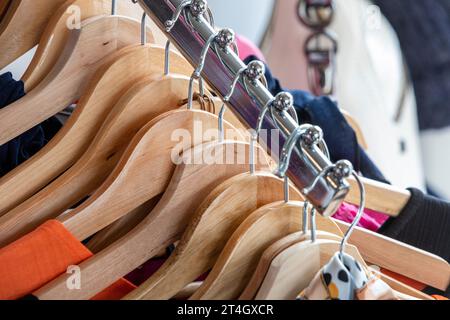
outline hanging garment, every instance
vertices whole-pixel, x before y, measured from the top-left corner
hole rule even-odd
[[[412,1],[408,0],[375,0],[374,3],[378,5],[397,33],[405,57],[410,71],[416,94],[419,124],[421,130],[442,128],[450,125],[450,110],[447,106],[450,96],[450,80],[448,76],[450,69],[450,6],[447,0]]]
[[[393,291],[386,283],[374,276],[365,272],[359,263],[352,256],[343,253],[342,258],[338,251],[333,257],[330,262],[326,264],[314,278],[310,285],[298,296],[297,300],[398,300]]]
[[[18,299],[23,297],[32,298],[30,294],[52,280],[68,271],[68,267],[77,265],[94,255],[74,237],[69,233],[61,223],[55,220],[50,220],[45,223],[27,235],[7,246],[0,249],[0,300],[5,300]],[[135,289],[135,286],[123,279],[121,279],[92,299],[116,299],[121,297]]]
[[[397,33],[413,81],[417,102],[418,116],[421,133],[421,144],[425,173],[429,186],[443,197],[450,199],[450,172],[448,165],[450,154],[446,148],[442,148],[450,139],[450,110],[447,105],[450,98],[450,80],[448,76],[450,69],[450,2],[445,0],[410,1],[406,0],[374,0],[391,23]]]
[[[49,140],[53,138],[62,126],[61,122],[56,117],[52,117],[41,124],[29,130],[0,147],[0,177],[4,175],[16,167],[30,158],[40,150]],[[0,75],[0,108],[5,107],[19,99],[25,95],[24,86],[23,82],[14,80],[11,73],[7,73]]]
[[[379,231],[382,234],[437,255],[450,262],[450,203],[424,194],[423,192],[417,189],[410,188],[411,198],[398,217],[389,219],[382,227]]]
[[[358,226],[363,228],[374,232],[378,232],[383,225],[389,218],[387,215],[365,208],[364,213],[359,222]],[[355,220],[358,210],[358,206],[351,204],[343,203],[332,217],[336,219],[347,223],[351,223]]]

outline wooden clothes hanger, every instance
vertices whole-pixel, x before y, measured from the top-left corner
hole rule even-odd
[[[136,21],[128,18],[116,16],[101,16],[91,18],[82,22],[80,30],[71,30],[65,47],[59,59],[45,79],[40,82],[38,86],[21,99],[0,110],[0,145],[5,143],[60,111],[78,99],[84,91],[93,74],[102,63],[104,58],[111,53],[128,45],[135,44],[139,39],[141,25]],[[36,105],[41,106],[36,109]]]
[[[152,203],[145,206],[146,207],[129,214],[125,217],[109,226],[94,236],[87,245],[92,252],[98,252],[125,235],[141,222],[145,217],[149,215],[159,200],[159,197],[155,203],[152,198]],[[245,131],[241,122],[235,117],[233,113],[225,113],[225,119],[231,124],[238,129],[242,129],[242,132],[245,136]],[[180,172],[185,172],[176,169],[172,177],[171,182],[179,180],[177,177]],[[213,98],[213,102],[217,107],[221,101],[217,98]],[[220,109],[214,106],[214,113],[218,113]],[[193,197],[188,197],[190,202],[194,204]],[[215,173],[216,181],[219,182],[219,180],[216,171]],[[226,171],[231,175],[233,175],[231,169]],[[212,177],[212,175],[208,173],[207,177]],[[197,180],[194,184],[198,187]],[[186,209],[185,204],[181,208]],[[270,162],[270,158],[266,160]],[[182,209],[178,208],[178,212]]]
[[[79,266],[83,269],[83,285],[81,290],[67,290],[65,284],[66,278],[62,276],[37,292],[41,299],[87,299],[107,287],[118,279],[141,265],[171,244],[179,240],[197,207],[203,200],[206,194],[217,185],[228,178],[248,169],[248,160],[241,164],[207,164],[203,162],[192,163],[188,160],[199,154],[212,154],[220,158],[224,149],[213,143],[208,143],[194,148],[192,152],[186,152],[183,156],[183,160],[176,168],[163,196],[158,204],[151,213],[133,230],[121,239]],[[225,149],[235,152],[242,150],[242,145],[248,152],[249,144],[242,142],[225,141],[224,144],[232,146]],[[261,156],[256,164],[257,168],[268,168]],[[183,197],[172,198],[173,193]],[[192,174],[198,172],[197,176]],[[177,201],[167,201],[172,199]]]
[[[311,281],[316,274],[340,249],[340,243],[333,240],[318,239],[313,243],[310,241],[304,241],[297,243],[281,252],[277,256],[273,261],[257,294],[254,300],[294,300],[301,291],[308,286]],[[368,270],[368,267],[354,246],[347,245],[345,252],[355,258],[363,269]]]
[[[49,73],[61,54],[69,36],[70,30],[78,27],[77,24],[84,20],[95,16],[104,15],[110,15],[112,11],[112,0],[65,0],[54,12],[45,27],[39,41],[37,49],[30,64],[22,77],[26,92],[28,92],[37,86],[45,77]],[[116,1],[116,12],[120,15],[127,16],[139,20],[143,12],[140,6],[131,4],[131,1]]]
[[[44,1],[28,0],[10,0],[11,4],[2,22],[2,26],[0,29],[0,48],[2,48],[2,53],[0,57],[0,69],[2,69],[21,56],[36,45],[46,25],[52,14],[65,0],[48,0]],[[11,41],[11,39],[19,39],[16,41]]]
[[[204,142],[214,140],[214,136],[205,135],[203,130],[210,130],[205,133],[210,133],[217,128],[217,117],[207,112],[195,110],[179,110],[167,112],[151,121],[137,133],[123,154],[121,159],[108,178],[86,202],[70,213],[59,218],[66,228],[77,238],[81,240],[86,239],[118,219],[130,211],[164,191],[172,175],[174,167],[173,157],[188,148]],[[190,134],[187,140],[185,136],[179,136],[181,141],[174,141],[173,136],[177,129],[179,134]],[[239,137],[239,133],[226,122],[227,129],[234,132],[230,135]],[[150,184],[148,180],[150,176],[152,180]]]
[[[435,255],[371,231],[357,227],[355,227],[349,242],[357,247],[365,261],[415,280],[422,283],[444,291],[450,286],[450,266],[447,261]],[[334,220],[344,233],[348,230],[349,224],[338,220]]]
[[[180,102],[186,95],[189,79],[181,76],[170,76],[154,81],[152,77],[144,78],[127,91],[112,110],[87,150],[74,165],[54,181],[35,195],[0,218],[0,244],[10,243],[49,219],[54,218],[67,209],[78,203],[97,189],[113,170],[134,135],[146,124],[157,116],[168,111],[180,108]],[[148,65],[155,65],[154,59],[147,59]],[[144,70],[153,72],[157,67],[149,67]],[[181,67],[175,69],[184,72]],[[102,116],[108,115],[103,112]],[[186,63],[183,68],[187,68]]]
[[[259,172],[254,174],[244,173],[229,179],[214,189],[204,200],[196,212],[175,251],[157,272],[137,289],[125,297],[125,299],[169,299],[189,283],[211,268],[231,235],[250,213],[262,206],[283,198],[284,190],[284,182],[267,172]],[[301,200],[299,192],[292,188],[292,199]]]
[[[229,239],[208,276],[201,286],[190,299],[195,300],[229,300],[238,298],[249,281],[264,250],[274,242],[303,228],[302,213],[304,206],[304,202],[276,202],[262,207],[252,213],[237,229]],[[337,225],[329,219],[320,216],[317,220],[319,238],[338,239],[342,238],[342,233]],[[307,238],[306,232],[303,237]]]

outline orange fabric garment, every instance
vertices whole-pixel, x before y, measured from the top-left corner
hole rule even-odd
[[[0,249],[0,300],[9,300],[18,299],[31,293],[62,274],[66,272],[69,266],[77,265],[94,255],[84,246],[58,221],[54,220],[49,220],[38,228],[14,242]],[[105,299],[114,298],[128,290],[125,294],[133,290],[134,286],[127,281],[122,279],[118,284],[114,284],[95,297]]]

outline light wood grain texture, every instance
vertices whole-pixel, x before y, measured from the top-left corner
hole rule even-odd
[[[110,15],[112,6],[111,0],[68,0],[60,5],[50,18],[40,38],[37,49],[30,64],[22,77],[25,87],[25,91],[28,92],[37,86],[37,84],[45,78],[57,61],[66,43],[71,29],[76,28],[76,23],[92,17],[100,15]],[[130,1],[117,1],[116,14],[133,18],[140,21],[143,11],[141,7],[137,5],[133,5]],[[148,32],[147,43],[153,43],[154,41],[152,33]]]
[[[2,69],[25,53],[36,45],[53,12],[62,4],[67,0],[48,0],[44,1],[28,0],[11,0],[11,6],[2,21],[2,28],[0,28],[0,46],[2,53],[0,56],[0,69]]]
[[[231,235],[246,218],[250,214],[258,208],[269,203],[283,199],[284,181],[266,172],[259,172],[253,175],[245,173],[229,179],[221,184],[208,194],[196,212],[176,249],[165,263],[153,276],[131,293],[124,299],[168,299],[174,296],[180,290],[199,276],[211,268]],[[291,187],[291,198],[298,200],[302,197],[295,188]]]
[[[305,234],[302,232],[298,232],[287,236],[274,243],[265,250],[261,258],[251,279],[239,298],[239,300],[253,300],[255,297],[269,269],[272,262],[278,254],[295,244],[305,240]],[[375,273],[394,290],[401,292],[419,299],[432,300],[432,298],[425,294],[402,283],[389,277],[371,270],[371,271]],[[326,239],[322,235],[318,234],[318,238]]]
[[[162,74],[162,67],[160,62],[163,57],[163,49],[146,45],[145,50],[140,46],[127,46],[105,57],[102,66],[96,71],[83,94],[76,109],[64,126],[49,143],[30,159],[16,168],[0,179],[0,215],[12,209],[44,187],[72,165],[86,150],[113,106],[124,92],[139,78],[153,74]],[[177,55],[172,53],[173,69],[181,73],[185,72],[190,73],[186,68],[184,59]],[[133,65],[138,62],[142,63],[142,68],[132,73],[128,72]]]
[[[279,254],[288,248],[297,243],[310,239],[310,233],[298,232],[294,232],[282,238],[275,242],[265,249],[258,262],[254,272],[247,285],[239,297],[239,300],[253,300],[261,286],[261,285],[264,280],[272,262],[276,257]],[[326,239],[327,233],[321,234],[320,227],[318,229],[317,239]]]
[[[314,277],[320,270],[339,250],[340,246],[340,242],[332,240],[317,239],[313,244],[310,240],[297,243],[278,254],[272,262],[261,286],[254,300],[295,300],[298,294],[309,285]],[[355,258],[366,271],[368,268],[355,246],[347,245],[345,252]]]
[[[140,29],[140,23],[129,18],[114,16],[103,16],[88,19],[82,22],[81,30],[72,30],[62,53],[51,71],[39,84],[24,97],[0,110],[0,145],[5,143],[60,111],[78,99],[87,86],[91,78],[106,56],[128,45],[139,43]]]
[[[132,140],[122,156],[119,162],[107,179],[88,200],[78,208],[66,215],[60,216],[60,220],[69,231],[80,240],[86,239],[142,204],[164,191],[173,173],[174,167],[174,156],[186,149],[201,142],[212,141],[216,136],[207,134],[217,130],[218,117],[203,111],[184,110],[168,112],[156,118],[140,130]],[[174,136],[178,131],[180,141],[175,141]],[[227,131],[232,128],[229,124],[225,123]],[[147,179],[152,178],[151,184]]]
[[[411,196],[410,191],[403,189],[366,178],[361,178],[365,188],[366,194],[366,208],[385,214],[392,217],[397,217],[401,212],[409,201]],[[349,193],[345,199],[346,202],[359,206],[360,202],[360,195],[358,186],[356,180],[352,177],[346,180],[350,183],[351,188]]]
[[[42,190],[0,218],[0,243],[9,243],[38,226],[46,220],[57,217],[60,213],[78,203],[97,189],[114,169],[128,144],[136,133],[151,120],[162,113],[180,108],[180,100],[184,99],[187,93],[189,78],[181,76],[173,76],[154,81],[150,78],[143,78],[125,93],[119,100],[109,113],[98,114],[107,118],[87,150],[75,164],[62,175]],[[102,124],[99,116],[97,124]],[[149,56],[144,55],[150,63]],[[146,71],[154,71],[149,67]],[[89,108],[85,114],[89,116]]]
[[[357,247],[366,261],[370,263],[389,270],[441,290],[445,291],[450,284],[450,266],[444,259],[432,254],[403,243],[376,233],[357,227],[353,232],[349,242]],[[348,230],[349,224],[336,220],[335,221],[344,233]]]
[[[88,148],[105,120],[115,116],[108,116],[114,106],[132,85],[151,75],[159,76],[163,74],[163,67],[161,63],[164,58],[164,49],[151,45],[142,46],[134,45],[122,49],[107,57],[104,65],[98,69],[80,100],[76,109],[64,126],[48,144],[30,159],[0,179],[0,214],[14,209],[13,212],[25,212],[29,207],[35,214],[39,214],[36,199],[22,203],[57,177],[79,159]],[[191,70],[184,59],[175,53],[171,53],[172,69],[181,74],[190,74]],[[44,206],[48,206],[47,212],[53,208],[57,212],[68,208],[72,203],[63,207],[55,198],[48,202],[41,205],[41,213]],[[128,71],[138,63],[141,67],[132,72]],[[0,226],[10,218],[0,218]],[[7,216],[12,217],[14,213],[9,212]],[[64,197],[71,197],[67,193]],[[15,229],[20,229],[18,224]],[[149,106],[145,100],[145,105]],[[20,205],[20,208],[14,208]]]
[[[277,202],[260,208],[252,213],[237,229],[230,237],[208,276],[201,286],[191,298],[193,300],[233,300],[238,298],[249,281],[265,249],[273,243],[286,236],[302,229],[302,215],[304,204],[296,202]],[[342,234],[338,226],[330,220],[319,215],[317,219],[317,228],[324,231],[329,231],[332,235],[332,239],[339,240]]]
[[[174,299],[177,300],[188,300],[197,289],[201,286],[202,282],[193,282],[185,287],[185,288],[174,296]]]
[[[92,233],[92,227],[101,228],[130,211],[149,199],[163,192],[169,183],[175,167],[171,159],[171,153],[178,144],[177,150],[185,150],[201,143],[210,142],[212,138],[204,137],[203,133],[217,129],[218,117],[202,111],[173,111],[158,117],[141,130],[133,140],[118,165],[110,176],[91,198],[71,215],[66,226],[73,234],[81,239]],[[83,275],[81,282],[81,290],[69,290],[66,285],[66,275],[62,275],[36,292],[37,296],[42,299],[76,299],[88,299],[104,289],[154,256],[169,245],[175,242],[185,227],[178,222],[164,217],[156,217],[150,214],[144,221],[124,237],[90,259],[80,264]],[[182,139],[178,141],[170,141],[174,129],[184,128],[192,139]],[[70,219],[80,217],[81,212],[82,225],[79,229],[79,222]],[[231,129],[230,125],[225,121],[225,129]],[[225,130],[225,139],[230,130]],[[195,129],[197,134],[192,134]],[[201,128],[197,125],[201,122]],[[196,129],[193,123],[197,123]]]

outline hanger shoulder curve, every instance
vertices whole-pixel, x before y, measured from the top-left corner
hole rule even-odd
[[[316,274],[331,258],[335,253],[339,251],[340,243],[334,240],[322,239],[317,239],[316,242],[305,241],[297,243],[283,251],[275,257],[257,294],[254,300],[294,300],[301,291],[308,286]],[[351,245],[347,245],[345,251],[356,259],[364,269],[369,269],[355,247]]]
[[[247,216],[259,207],[278,200],[284,196],[284,181],[266,172],[260,172],[254,175],[245,173],[229,179],[214,189],[205,199],[197,210],[175,251],[162,267],[149,279],[137,289],[125,297],[125,299],[169,299],[189,283],[208,270],[214,263],[228,239]],[[300,193],[291,186],[291,194],[293,199],[301,199]]]
[[[270,265],[277,255],[286,249],[297,243],[307,240],[310,235],[302,232],[295,232],[281,239],[274,243],[264,251],[252,276],[246,287],[242,292],[238,300],[253,300],[255,297],[270,267]],[[339,240],[336,234],[325,232],[318,230],[317,233],[317,238],[320,239]]]
[[[119,218],[120,216],[146,201],[163,192],[171,176],[174,165],[171,160],[176,153],[177,143],[171,138],[173,133],[183,127],[183,133],[192,133],[192,143],[195,145],[203,141],[204,137],[193,134],[198,129],[197,125],[201,123],[202,128],[217,128],[217,117],[203,111],[187,111],[183,110],[166,113],[156,118],[138,132],[123,155],[121,160],[105,182],[89,200],[71,213],[61,218],[63,224],[77,238],[83,240]],[[131,193],[123,192],[127,190],[137,190],[138,192]],[[152,183],[148,184],[148,177],[152,177]],[[182,143],[177,145],[182,147],[186,145]],[[227,129],[232,128],[228,124]]]
[[[96,70],[102,64],[105,57],[121,48],[138,42],[140,31],[140,23],[128,18],[116,16],[101,16],[83,20],[81,30],[71,30],[66,46],[58,61],[49,73],[39,85],[21,99],[0,110],[0,145],[7,142],[65,108],[79,98]],[[37,104],[41,108],[36,108]]]
[[[2,53],[0,56],[0,69],[2,69],[18,58],[32,48],[38,43],[39,38],[52,14],[65,0],[50,0],[46,1],[24,0],[15,0],[11,2],[8,12],[2,21],[2,27],[0,30],[0,46],[2,49]]]
[[[78,28],[81,21],[95,16],[111,14],[112,4],[112,0],[68,0],[60,5],[49,20],[40,38],[37,49],[30,64],[22,77],[25,87],[25,91],[28,92],[37,86],[51,70],[63,49],[68,37],[70,29]],[[139,20],[142,15],[142,10],[140,6],[132,5],[130,2],[118,1],[117,6],[117,14],[133,18]],[[150,44],[154,42],[152,33],[148,31],[147,40]]]
[[[115,170],[102,186],[96,191],[97,195],[90,198],[88,203],[82,205],[90,211],[84,213],[81,218],[86,217],[90,223],[95,215],[95,207],[98,207],[102,215],[106,214],[115,218],[139,205],[139,203],[163,192],[169,182],[174,169],[170,152],[180,142],[179,148],[185,150],[201,143],[207,142],[210,138],[205,138],[204,133],[209,130],[217,129],[218,117],[202,111],[194,111],[180,110],[164,114],[153,120],[145,127],[128,147],[129,151],[124,155]],[[124,237],[90,259],[79,265],[83,269],[82,290],[68,290],[66,286],[66,275],[61,276],[36,292],[37,296],[41,299],[88,299],[113,283],[118,279],[138,267],[163,249],[175,241],[170,237],[165,243],[156,243],[160,237],[164,237],[165,229],[171,225],[171,221],[165,221],[166,228],[162,227],[153,223],[154,218],[150,214],[146,219]],[[94,231],[77,227],[77,221],[70,220],[78,215],[73,215],[61,220],[76,237],[81,238]],[[173,129],[183,128],[194,139],[182,139],[178,142],[170,139]],[[146,157],[136,157],[139,150],[133,150],[140,137],[147,135],[145,142],[150,142],[149,148],[144,148],[142,141],[140,150],[147,149]],[[135,166],[137,161],[148,163],[148,156],[155,157],[157,166]],[[162,149],[158,141],[170,141],[171,144]],[[199,130],[193,135],[195,122],[203,124]],[[127,178],[119,174],[125,166],[127,170]],[[130,197],[124,188],[131,188],[135,193]],[[99,229],[104,227],[105,221],[96,224]],[[135,168],[131,168],[131,163],[126,155],[132,158]],[[224,127],[230,130],[230,126],[225,120]],[[88,216],[88,212],[94,212],[94,216]],[[109,185],[113,186],[113,190],[108,190]],[[161,132],[157,136],[152,132]],[[116,176],[120,181],[113,181]],[[86,223],[90,229],[92,224]],[[165,149],[165,154],[160,153]],[[78,214],[83,208],[78,209]],[[227,130],[224,137],[227,138]]]
[[[170,77],[154,81],[154,77],[144,76],[150,74],[161,75],[163,70],[157,59],[164,56],[164,48],[135,46],[133,50],[127,48],[128,53],[121,57],[116,66],[112,66],[103,78],[101,78],[90,94],[87,102],[81,101],[79,107],[65,125],[61,134],[55,137],[57,144],[48,147],[54,147],[41,160],[39,152],[32,160],[33,168],[27,167],[26,173],[40,165],[40,173],[45,168],[52,173],[42,177],[43,182],[55,177],[57,172],[49,164],[55,162],[54,155],[62,163],[70,164],[73,160],[79,159],[67,171],[36,194],[10,211],[0,218],[0,243],[10,242],[36,227],[46,220],[55,217],[60,213],[74,205],[90,194],[101,184],[117,163],[126,146],[136,132],[149,121],[158,115],[177,108],[179,102],[187,93],[188,79],[182,76]],[[172,69],[181,73],[190,72],[190,68],[177,54],[171,56],[173,62]],[[136,78],[132,76],[120,76],[135,63],[140,63],[141,67],[136,73]],[[135,85],[120,98],[124,91],[135,82]],[[111,81],[115,81],[114,90],[110,89]]]
[[[366,178],[361,178],[365,188],[366,194],[366,208],[388,215],[392,217],[396,217],[399,215],[410,199],[411,195],[409,191],[393,186]],[[345,201],[359,206],[360,198],[359,189],[356,180],[352,177],[346,180],[350,183],[350,191],[346,197]]]

